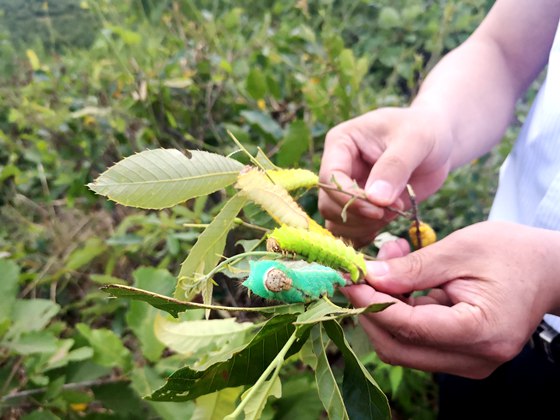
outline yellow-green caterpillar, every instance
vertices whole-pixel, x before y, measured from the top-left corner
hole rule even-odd
[[[283,225],[273,230],[268,236],[267,243],[267,250],[273,252],[278,252],[286,254],[295,254],[310,262],[315,262],[349,273],[353,282],[356,282],[365,276],[366,270],[364,256],[352,247],[346,244],[340,239],[320,233],[290,226]]]
[[[278,300],[287,303],[308,302],[318,299],[322,296],[332,296],[336,286],[344,286],[346,282],[338,271],[316,263],[308,263],[299,261],[259,260],[261,261],[250,261],[250,275],[242,284],[257,295],[266,299]]]

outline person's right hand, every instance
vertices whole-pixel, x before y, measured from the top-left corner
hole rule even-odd
[[[360,315],[361,324],[371,341],[380,359],[386,363],[427,371],[448,373],[478,379],[486,377],[500,365],[516,356],[527,342],[546,313],[560,315],[560,283],[558,279],[558,262],[560,258],[560,232],[502,221],[485,221],[463,228],[422,249],[411,253],[405,240],[385,244],[378,253],[378,261],[367,261],[366,284],[354,285],[341,289],[355,307],[363,307],[384,302],[394,302],[381,312]],[[429,291],[426,295],[405,297],[416,291]]]
[[[356,191],[354,186],[364,189],[370,203],[357,199],[347,211],[347,219],[344,224],[340,213],[350,197],[339,192],[323,189],[319,192],[319,209],[326,221],[326,227],[336,235],[352,240],[355,246],[362,246],[371,242],[381,228],[397,214],[383,208],[388,206],[405,207],[409,205],[405,190],[407,182],[412,185],[418,200],[424,199],[439,189],[449,172],[452,143],[452,136],[446,123],[439,118],[436,111],[420,105],[407,108],[382,108],[342,123],[331,129],[326,137],[320,172],[320,182],[332,185],[333,178],[346,191]]]

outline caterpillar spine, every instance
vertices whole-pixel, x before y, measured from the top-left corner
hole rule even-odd
[[[295,254],[300,256],[309,262],[316,262],[337,269],[345,271],[349,273],[352,281],[356,282],[364,276],[366,271],[365,261],[363,255],[355,250],[350,246],[344,243],[341,239],[332,237],[304,229],[283,225],[271,231],[267,240],[267,250],[274,252],[280,252],[286,254]]]

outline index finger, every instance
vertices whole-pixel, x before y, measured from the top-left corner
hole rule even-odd
[[[483,320],[482,308],[462,302],[449,306],[437,304],[431,304],[412,306],[389,295],[377,291],[366,285],[350,286],[345,293],[355,306],[362,307],[377,303],[393,302],[393,304],[382,311],[366,315],[371,321],[389,332],[401,341],[413,344],[432,346],[436,345],[442,348],[464,351],[466,347],[477,346],[472,337],[481,337],[481,324]]]

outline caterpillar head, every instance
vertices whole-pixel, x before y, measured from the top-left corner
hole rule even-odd
[[[281,272],[285,267],[280,262],[268,260],[261,260],[259,261],[250,261],[250,273],[247,279],[242,284],[257,295],[266,298],[272,298],[275,292],[266,285],[265,282],[267,275],[270,271]],[[276,273],[273,277],[279,277]],[[280,279],[275,282],[280,283]],[[280,286],[276,286],[277,289]]]
[[[266,250],[269,252],[273,252],[280,253],[282,252],[282,248],[281,248],[279,243],[275,238],[269,237],[266,242]]]
[[[277,268],[270,268],[264,275],[264,287],[268,290],[272,292],[279,292],[289,290],[292,288],[292,279],[283,271]]]
[[[294,284],[295,279],[292,279],[291,271],[283,262],[275,260],[260,260],[258,261],[250,261],[250,272],[249,277],[241,284],[257,295],[266,299],[277,300],[288,303],[305,302],[305,297]]]

